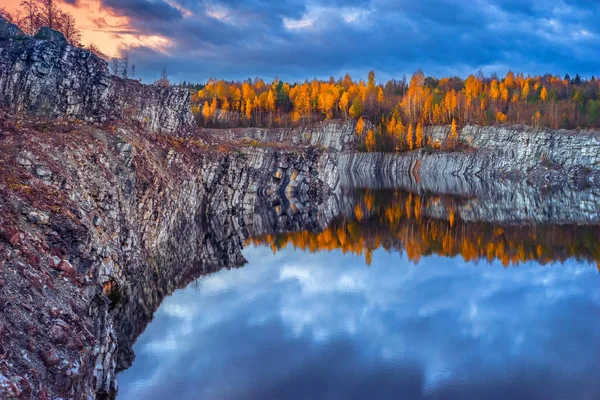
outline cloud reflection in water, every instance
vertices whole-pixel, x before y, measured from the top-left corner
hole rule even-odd
[[[491,398],[594,398],[600,395],[600,382],[597,378],[600,338],[600,293],[597,289],[600,279],[595,266],[570,260],[541,267],[533,262],[504,270],[500,262],[467,263],[460,258],[423,257],[417,266],[396,252],[375,251],[371,268],[365,266],[363,256],[343,255],[339,250],[311,254],[287,248],[273,255],[268,247],[251,247],[244,250],[250,264],[238,270],[223,271],[204,278],[167,298],[134,348],[138,356],[132,368],[119,375],[120,399],[327,398]]]

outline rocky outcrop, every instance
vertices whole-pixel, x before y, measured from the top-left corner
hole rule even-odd
[[[155,133],[175,133],[183,135],[191,132],[196,128],[189,105],[189,90],[155,85],[144,85],[137,81],[125,80],[110,76],[106,62],[89,51],[69,45],[61,33],[43,27],[35,37],[29,37],[0,16],[0,106],[9,111],[32,117],[65,118],[96,122],[135,121],[143,128]]]
[[[0,107],[17,117],[0,114],[0,250],[0,397],[43,398],[95,398],[114,394],[117,389],[115,373],[133,361],[131,346],[165,296],[201,275],[245,263],[240,250],[248,237],[299,230],[323,230],[338,214],[352,215],[356,199],[343,191],[347,187],[402,188],[412,194],[432,193],[460,198],[450,209],[433,202],[422,213],[436,219],[450,219],[450,212],[462,220],[501,223],[600,223],[595,207],[599,200],[598,135],[593,132],[572,133],[515,127],[464,127],[459,138],[471,149],[456,152],[422,151],[393,154],[356,153],[357,138],[353,121],[326,121],[294,128],[205,130],[184,141],[177,137],[194,131],[188,91],[110,77],[105,62],[90,52],[68,45],[60,33],[43,28],[33,39],[0,17]],[[433,141],[442,141],[448,133],[445,126],[426,130]],[[500,176],[527,178],[537,184],[533,187],[517,180],[501,181]],[[229,143],[218,151],[211,143]]]
[[[439,202],[428,203],[421,212],[431,218],[450,220],[450,214],[463,221],[483,221],[506,224],[555,223],[599,224],[596,208],[600,194],[593,186],[581,191],[566,186],[550,191],[509,180],[481,179],[473,174],[452,173],[454,165],[465,165],[475,153],[410,153],[405,155],[353,153],[299,145],[295,148],[239,146],[235,150],[211,151],[195,139],[184,141],[165,135],[152,136],[124,125],[108,131],[91,126],[58,122],[43,124],[49,135],[35,122],[11,125],[9,121],[0,121],[3,138],[0,142],[0,163],[5,167],[0,175],[0,367],[3,394],[20,393],[24,398],[99,396],[117,391],[115,372],[130,365],[133,358],[131,345],[150,320],[155,309],[166,295],[201,275],[226,267],[236,267],[245,263],[240,250],[248,237],[306,229],[321,231],[339,214],[353,215],[356,199],[343,191],[348,186],[400,188],[414,194],[434,194],[457,198],[450,208]],[[446,165],[450,173],[440,172],[434,165]]]

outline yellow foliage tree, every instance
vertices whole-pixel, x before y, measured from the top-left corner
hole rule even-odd
[[[456,122],[454,118],[452,120],[450,133],[449,133],[447,146],[450,148],[455,148],[458,142],[458,134]]]
[[[276,101],[275,96],[273,90],[269,90],[267,98],[267,102],[266,104],[267,110],[272,111],[270,112],[275,111],[276,105]]]
[[[216,98],[213,98],[213,99],[210,105],[210,111],[211,115],[214,115],[218,107],[218,103]]]
[[[544,87],[542,87],[540,94],[540,100],[541,98],[542,102],[545,102],[548,96],[548,93],[546,88]]]
[[[378,105],[382,105],[384,101],[384,93],[382,88],[380,87],[378,88],[377,97],[377,102],[380,104]]]
[[[360,136],[362,135],[365,127],[365,125],[364,121],[362,117],[361,116],[357,122],[355,130],[356,128],[356,132],[359,137]]]
[[[251,100],[247,100],[246,103],[245,111],[245,115],[247,119],[251,119],[252,115],[253,108]]]
[[[412,151],[414,147],[413,127],[413,126],[414,125],[410,124],[408,129],[407,136],[407,142],[410,150]]]
[[[457,127],[455,119],[452,119],[451,128],[451,138],[454,140],[458,140],[458,134]]]
[[[269,112],[269,127],[272,123],[273,119],[273,114],[276,108],[276,100],[275,95],[273,90],[269,90],[268,93],[266,103],[266,107]]]
[[[374,152],[375,150],[376,142],[375,135],[372,129],[369,129],[367,134],[366,141],[366,147],[368,152]]]
[[[202,111],[202,114],[205,121],[206,122],[209,118],[211,114],[210,106],[209,105],[208,101],[205,101],[204,104]]]
[[[347,92],[344,92],[340,98],[339,107],[344,113],[344,117],[348,116],[347,115],[348,108],[349,104],[349,97]]]
[[[509,98],[509,92],[508,88],[504,87],[502,90],[502,92],[501,96],[504,102],[508,102]]]
[[[421,123],[420,121],[417,125],[416,130],[415,137],[416,135],[416,140],[415,147],[418,148],[422,147],[423,143],[423,128]]]
[[[523,100],[527,101],[530,91],[530,87],[529,82],[526,82],[522,90],[522,100]]]

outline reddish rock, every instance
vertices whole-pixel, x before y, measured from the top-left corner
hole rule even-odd
[[[74,273],[74,269],[72,265],[66,260],[61,260],[61,261],[56,268],[56,269],[66,273],[68,274],[72,274]]]
[[[52,282],[51,278],[46,278],[46,284],[50,289],[55,290],[56,290],[56,288]]]
[[[43,287],[43,285],[40,279],[36,276],[32,274],[29,275],[29,280],[32,285],[38,289],[40,289],[40,291]]]
[[[61,261],[61,259],[57,256],[52,256],[49,261],[49,264],[51,267],[56,269],[60,263]]]
[[[75,335],[69,343],[69,346],[74,349],[82,349],[84,346],[84,344],[80,336],[79,335]]]
[[[0,238],[14,247],[18,246],[21,240],[20,234],[17,230],[13,228],[8,228],[10,229],[0,231]]]
[[[52,340],[56,343],[62,343],[66,342],[66,336],[65,331],[62,327],[58,325],[54,325],[51,329],[49,335]]]
[[[20,395],[24,398],[30,398],[32,393],[32,390],[30,382],[24,377],[20,377],[18,381],[18,385],[20,390],[22,394]]]
[[[50,349],[48,350],[42,351],[40,355],[47,367],[52,367],[58,365],[60,361],[60,357],[55,349]]]
[[[0,288],[4,287],[5,283],[6,282],[2,279],[0,279]]]
[[[16,398],[21,395],[21,390],[17,386],[17,385],[10,380],[5,377],[4,375],[0,374],[0,398],[5,399]]]

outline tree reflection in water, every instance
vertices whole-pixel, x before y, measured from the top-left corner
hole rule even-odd
[[[380,248],[390,251],[405,252],[411,261],[418,262],[422,256],[435,255],[450,257],[461,256],[466,262],[482,260],[492,261],[498,259],[507,267],[534,260],[541,264],[572,258],[595,262],[600,267],[600,227],[596,225],[550,224],[500,224],[496,223],[464,221],[457,211],[471,208],[471,199],[449,196],[423,196],[398,190],[378,190],[364,189],[353,193],[354,207],[338,215],[325,230],[318,232],[305,231],[257,236],[247,240],[246,245],[269,245],[274,253],[289,246],[311,252],[328,251],[339,249],[346,253],[364,255],[367,266],[371,264],[373,251]]]

